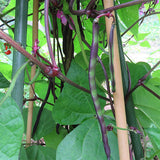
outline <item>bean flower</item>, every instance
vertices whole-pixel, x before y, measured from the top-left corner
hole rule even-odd
[[[61,23],[66,26],[67,24],[67,19],[64,14],[63,11],[58,10],[57,14],[57,18],[61,19]],[[69,24],[69,28],[72,30],[73,30],[72,26],[70,25],[72,24]],[[74,25],[74,23],[71,17],[70,18],[71,21]]]
[[[5,49],[7,51],[3,52],[7,55],[10,55],[11,53],[10,47],[11,49],[11,47],[8,43],[4,43]],[[9,48],[9,49],[8,50],[8,48]]]

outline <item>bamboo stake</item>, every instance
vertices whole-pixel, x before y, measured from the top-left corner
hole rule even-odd
[[[113,93],[114,101],[115,112],[116,122],[117,127],[123,128],[127,128],[126,117],[125,107],[123,91],[122,79],[120,63],[119,55],[119,51],[117,37],[116,26],[114,30],[113,45],[113,52],[114,56],[113,60],[114,66],[115,86],[115,92]],[[119,156],[120,160],[128,160],[130,159],[129,152],[128,136],[128,132],[123,130],[117,129],[118,142],[119,150]],[[105,19],[106,23],[106,27],[107,37],[109,37],[110,33],[110,31],[113,19],[111,18],[109,19],[107,18]],[[111,7],[114,5],[113,0],[103,0],[104,4],[104,7],[107,8]],[[114,12],[111,13],[114,15]]]
[[[32,33],[33,37],[32,38],[32,46],[34,46],[35,40],[38,39],[38,14],[39,0],[34,0],[33,3],[33,28]],[[26,144],[31,144],[31,139],[32,129],[32,125],[33,109],[33,105],[34,101],[29,101],[28,111],[27,126],[26,140]],[[33,98],[34,98],[34,92],[35,84],[33,84],[35,83],[31,84],[30,88],[30,92],[29,95],[30,99]],[[31,69],[31,81],[34,77],[36,72],[36,65],[34,64]],[[27,148],[30,145],[26,145]]]

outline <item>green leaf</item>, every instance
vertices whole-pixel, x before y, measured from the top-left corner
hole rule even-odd
[[[22,160],[28,160],[27,153],[26,155],[26,150],[22,144],[21,146],[21,151],[20,149],[19,159]]]
[[[0,152],[0,159],[6,160],[8,159],[13,160],[18,159],[18,157],[20,150],[22,138],[24,128],[23,119],[20,111],[19,108],[14,100],[10,97],[9,96],[5,102],[0,106],[0,135],[1,139]],[[0,98],[1,100],[4,95],[5,94],[0,93]]]
[[[46,135],[47,135],[52,132],[55,127],[56,124],[55,123],[52,117],[51,111],[47,110],[48,109],[43,109],[39,123],[34,137],[36,138],[34,139],[39,139]],[[35,123],[39,109],[39,107],[34,107],[33,109],[33,113],[32,128],[32,130]],[[25,133],[26,131],[27,125],[27,121],[28,109],[26,108],[24,109],[23,110],[23,114],[25,129]]]
[[[131,89],[135,87],[135,86],[138,82],[138,80],[144,76],[151,68],[150,65],[144,62],[137,62],[139,63],[134,64],[136,63],[127,63],[130,73],[131,81]],[[150,76],[146,79],[147,81],[150,77]]]
[[[45,142],[46,146],[52,148],[56,150],[58,145],[59,145],[59,144],[67,134],[68,133],[66,129],[65,128],[60,126],[58,129],[59,134],[57,134],[56,129],[56,128],[49,134],[44,137]]]
[[[140,41],[146,39],[144,38],[150,34],[151,33],[139,33],[138,36],[138,38],[135,37],[137,41]]]
[[[152,77],[157,78],[155,77],[160,77],[160,69],[158,70],[157,70],[152,73]]]
[[[68,134],[60,144],[57,149],[56,156],[56,160],[76,160],[80,159],[87,160],[105,160],[107,159],[105,153],[101,135],[100,127],[98,123],[97,119],[90,119],[88,120],[87,120],[77,127],[69,134]],[[107,134],[109,142],[109,145],[111,149],[111,159],[117,160],[119,159],[118,146],[117,142],[117,138],[113,132],[108,132]]]
[[[135,41],[130,40],[128,43],[130,45],[136,45],[139,44]]]
[[[9,3],[9,4],[3,11],[4,14],[10,10],[12,11],[10,11],[7,15],[13,16],[14,18],[15,14],[15,9],[13,9],[15,7],[16,3],[16,0],[11,0]],[[14,10],[12,10],[11,9],[12,9]]]
[[[96,77],[101,84],[103,82],[106,81],[104,74],[104,72],[100,63],[97,63],[96,66]],[[103,55],[101,59],[104,66],[106,70],[108,77],[109,78],[110,78],[110,74],[109,63],[109,56],[105,54],[104,57]]]
[[[66,83],[65,84],[63,90],[55,104],[54,108],[53,109],[53,116],[56,122],[60,124],[64,124],[69,125],[78,124],[85,120],[86,119],[94,116],[95,115],[95,111],[91,96],[91,95],[70,85]],[[88,74],[78,65],[73,61],[71,65],[70,69],[67,75],[67,77],[77,84],[86,88],[89,89]],[[105,102],[104,100],[100,100],[101,106],[103,107],[105,106]],[[104,94],[102,91],[98,90],[99,92],[98,91],[99,94],[104,96]]]
[[[88,68],[88,65],[87,67],[83,57],[82,52],[79,52],[75,57],[75,62],[85,70],[89,69]],[[86,56],[89,63],[90,55],[90,51],[89,50],[85,50]]]
[[[160,87],[160,78],[156,77],[154,78],[152,78],[147,82],[150,83],[155,86]]]
[[[47,147],[39,146],[32,146],[30,147],[29,147],[26,149],[28,160],[56,160],[56,151],[51,148]],[[23,160],[22,158],[21,160]]]
[[[8,88],[10,84],[10,82],[5,78],[1,72],[0,73],[0,88]]]
[[[135,112],[136,112],[136,116],[141,125],[142,127],[143,125],[143,129],[144,128],[147,129],[145,128],[150,128],[154,126],[155,126],[151,120],[147,115],[143,113],[144,112],[138,109],[136,109]]]
[[[100,63],[97,62],[96,67],[96,78],[101,84],[104,80],[105,82],[105,78],[103,70]],[[75,62],[81,66],[84,70],[87,70],[88,68],[85,63],[83,57],[82,52],[78,53],[75,57]],[[108,76],[109,79],[110,77],[109,62],[109,56],[105,54],[101,57],[101,59],[106,69]],[[90,52],[89,50],[85,50],[87,56],[88,62],[90,58]]]
[[[151,48],[150,43],[148,41],[144,41],[140,43],[140,46],[145,47]]]
[[[148,160],[153,159],[153,157],[158,153],[156,153],[160,148],[160,144],[159,146],[160,142],[159,141],[160,129],[156,128],[156,127],[150,118],[144,114],[141,110],[137,109],[135,110],[136,112],[136,116],[141,125],[142,126],[143,126],[144,131],[147,135],[149,138],[151,142],[147,142],[147,144],[149,143],[151,144],[147,145],[146,151],[147,153],[147,157],[151,157],[147,159],[150,159]]]
[[[149,128],[145,129],[145,130],[149,136],[150,139],[155,149],[158,150],[159,149],[160,151],[160,138],[159,140],[160,133],[160,129],[155,127],[156,128],[151,127],[153,128]]]
[[[148,117],[157,128],[160,128],[160,123],[159,125],[160,117],[160,106],[159,108],[160,104],[160,103],[159,99],[152,94],[148,91],[145,89],[141,87],[138,87],[133,93],[133,100],[136,107],[142,112],[143,112],[144,115]],[[160,91],[159,88],[156,87],[150,84],[144,84],[149,88],[153,90],[153,91],[159,95],[160,95]]]
[[[6,63],[0,62],[0,71],[7,80],[11,80],[12,72],[12,66]]]
[[[35,84],[35,91],[40,98],[45,99],[45,98],[47,91],[49,83],[45,80],[40,80],[42,81],[37,81]],[[52,96],[51,91],[48,99],[47,102],[51,102],[49,103],[54,104],[53,95]],[[49,104],[46,104],[45,107],[46,108],[49,110],[52,110],[53,106]],[[59,90],[57,90],[55,91],[57,96],[59,95]]]
[[[133,6],[127,7],[117,10],[118,14],[120,18],[123,22],[128,28],[136,21],[139,19],[139,6],[141,5],[135,5]],[[136,36],[138,35],[138,23],[133,27],[132,27],[130,31]],[[123,3],[125,3],[131,1],[129,0],[120,0],[121,5]]]

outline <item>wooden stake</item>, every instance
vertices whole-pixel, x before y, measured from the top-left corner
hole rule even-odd
[[[127,128],[126,117],[125,107],[123,91],[122,79],[120,62],[119,55],[119,51],[117,37],[116,26],[114,30],[113,45],[113,51],[114,57],[113,61],[114,65],[115,86],[115,92],[113,93],[114,101],[115,112],[116,122],[117,127],[123,128]],[[120,160],[128,160],[130,159],[129,152],[128,136],[128,132],[123,130],[117,129],[118,142],[119,150],[119,156]],[[109,37],[110,33],[110,31],[113,19],[111,17],[110,19],[106,18],[106,27],[107,37]],[[103,0],[104,4],[104,7],[107,8],[111,7],[114,5],[113,0]],[[114,15],[114,12],[111,13]]]
[[[32,37],[33,35],[32,40],[32,46],[34,46],[35,40],[38,39],[38,14],[39,0],[34,0],[33,3],[33,24]],[[31,142],[32,126],[33,108],[33,105],[34,101],[29,101],[28,112],[27,125],[26,140],[26,145],[27,143],[26,147],[31,146],[29,145]],[[35,83],[31,84],[30,88],[30,92],[29,96],[31,98],[29,99],[34,98],[34,92],[35,84],[33,84]],[[31,69],[31,81],[34,77],[36,72],[36,65],[34,64]]]

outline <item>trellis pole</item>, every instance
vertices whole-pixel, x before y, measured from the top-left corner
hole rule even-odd
[[[113,55],[114,53],[113,60],[114,71],[115,83],[115,92],[113,93],[114,103],[115,113],[116,123],[117,127],[123,128],[127,128],[126,116],[125,107],[124,96],[123,91],[122,78],[120,62],[119,53],[119,49],[118,44],[116,26],[114,30],[113,45]],[[129,152],[128,136],[128,132],[125,130],[123,130],[117,129],[117,133],[119,150],[119,156],[120,160],[128,160],[130,159]],[[111,18],[107,18],[105,19],[106,23],[106,27],[107,37],[109,37],[113,19]],[[104,7],[107,8],[112,7],[114,4],[113,0],[103,0],[104,4]],[[113,10],[112,14],[115,15],[114,11]]]

